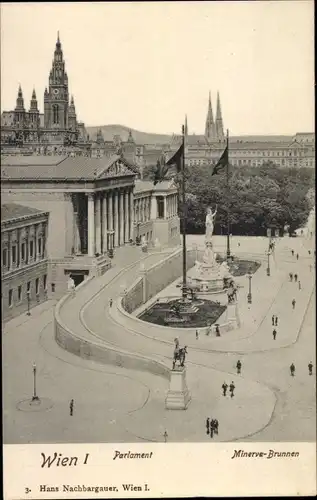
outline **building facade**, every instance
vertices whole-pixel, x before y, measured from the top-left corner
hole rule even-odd
[[[49,212],[38,210],[27,206],[11,203],[1,205],[1,240],[2,300],[2,314],[5,321],[14,317],[24,312],[47,299],[48,277],[47,241]]]
[[[177,187],[170,181],[155,185],[136,180],[136,173],[122,156],[116,155],[109,158],[105,156],[101,158],[78,158],[51,156],[10,156],[2,159],[1,178],[2,200],[7,203],[12,202],[48,211],[50,215],[47,248],[49,263],[49,296],[64,293],[69,275],[74,278],[76,285],[89,275],[103,274],[111,265],[110,251],[124,245],[131,244],[136,241],[136,236],[146,240],[149,245],[175,246],[179,244],[179,221],[177,213]]]
[[[52,65],[49,76],[48,85],[45,89],[44,96],[44,113],[40,113],[35,88],[33,91],[28,112],[25,107],[23,92],[20,84],[14,110],[2,112],[1,121],[1,150],[8,153],[17,148],[27,153],[52,154],[64,154],[68,151],[76,153],[89,153],[91,145],[83,123],[78,121],[73,96],[69,96],[69,85],[61,43],[58,34]]]

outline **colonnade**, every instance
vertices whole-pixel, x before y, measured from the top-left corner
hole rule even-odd
[[[87,193],[88,200],[87,205],[87,217],[88,255],[91,256],[104,253],[111,248],[119,246],[129,242],[133,237],[133,190],[123,188],[103,191]],[[78,246],[78,234],[79,230],[77,222],[76,241],[74,247]]]
[[[134,220],[136,223],[149,221],[151,218],[151,196],[147,196],[143,197],[137,198],[134,201]]]

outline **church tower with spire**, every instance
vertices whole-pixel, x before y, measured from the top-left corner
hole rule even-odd
[[[209,91],[209,98],[207,115],[206,119],[205,132],[205,136],[208,142],[214,141],[215,137],[215,123],[214,123],[212,107],[211,100],[211,94]]]
[[[220,100],[219,92],[217,92],[217,101],[216,120],[215,126],[216,128],[216,135],[218,140],[225,140],[224,131],[222,116]]]
[[[48,90],[45,88],[44,97],[44,127],[48,129],[63,130],[68,129],[68,109],[69,105],[68,84],[68,78],[65,69],[65,63],[63,59],[63,54],[60,40],[58,32],[52,67],[49,77],[49,85]]]
[[[29,127],[32,129],[38,129],[40,126],[40,122],[38,105],[36,95],[35,89],[33,89],[32,96],[30,103],[30,107],[28,115],[29,115]]]
[[[14,112],[14,122],[17,127],[22,128],[25,126],[26,122],[26,112],[24,106],[24,100],[21,85],[19,85],[18,92],[18,94],[16,102],[16,106]]]

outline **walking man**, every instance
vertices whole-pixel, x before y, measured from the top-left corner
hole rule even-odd
[[[301,289],[301,283],[302,282],[298,281],[298,287],[300,291]]]
[[[274,327],[273,334],[273,339],[276,340],[276,338],[277,332],[275,328]]]
[[[198,336],[199,336],[198,330],[196,330],[196,340],[198,340]]]
[[[70,403],[69,407],[70,405],[70,416],[73,416],[74,405],[74,401],[75,400],[71,399]]]
[[[236,366],[237,370],[237,374],[240,374],[241,373],[241,369],[242,365],[240,360],[239,359]]]
[[[313,373],[313,365],[311,361],[310,361],[308,365],[309,375],[311,376]]]
[[[294,250],[291,250],[292,256],[294,256]]]
[[[207,435],[209,434],[210,422],[209,416],[206,421],[206,431]]]
[[[275,326],[279,325],[278,324],[278,316],[275,316]]]
[[[216,324],[215,329],[217,338],[218,337],[220,337],[220,333],[219,324]]]
[[[225,381],[222,386],[223,394],[223,396],[226,396],[227,389],[228,387],[228,383],[227,385]]]
[[[294,281],[297,282],[298,276],[297,274],[294,274]]]
[[[290,280],[292,283],[293,279],[293,274],[291,273],[289,273]]]
[[[275,315],[273,315],[272,318],[272,326],[276,325],[275,324]]]
[[[234,396],[235,384],[234,386],[233,380],[230,385],[229,390],[231,394],[231,398],[235,397]]]
[[[295,370],[295,366],[293,362],[290,367],[290,372],[292,377],[293,376],[294,378]]]
[[[109,304],[110,309],[111,308],[113,303],[112,297],[111,299],[110,297]]]
[[[299,254],[297,252],[296,257],[297,261],[299,258]]]
[[[292,301],[292,305],[293,309],[295,309],[296,301],[294,298]]]

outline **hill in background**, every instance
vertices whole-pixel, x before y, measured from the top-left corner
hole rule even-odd
[[[171,142],[172,136],[167,134],[160,134],[143,132],[118,124],[108,125],[86,127],[91,139],[95,139],[98,130],[102,129],[103,136],[106,141],[112,141],[115,135],[119,135],[123,141],[127,141],[130,129],[135,142],[140,145],[147,144],[155,145],[156,144],[168,144]],[[232,142],[242,141],[245,142],[291,142],[293,136],[287,135],[243,135],[241,136],[231,136],[230,138]]]
[[[101,129],[103,136],[106,141],[112,141],[114,136],[115,135],[119,135],[123,141],[127,141],[129,134],[130,129],[135,142],[140,145],[145,144],[165,144],[171,142],[171,137],[170,135],[150,133],[142,132],[125,126],[119,125],[104,125],[100,126],[87,127],[87,131],[91,138],[91,140],[95,138],[98,130]]]

